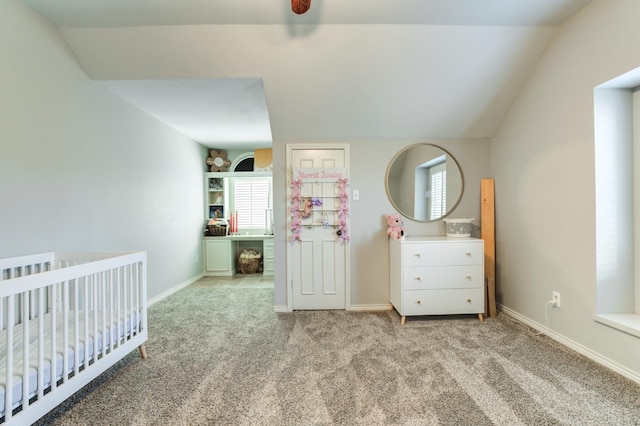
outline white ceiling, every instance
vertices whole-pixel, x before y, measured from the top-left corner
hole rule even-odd
[[[591,0],[312,0],[310,11],[303,15],[292,14],[290,0],[22,0],[59,28],[83,69],[94,80],[193,139],[207,146],[226,149],[270,146],[272,138],[292,140],[463,137],[490,137],[558,27]]]
[[[105,27],[165,25],[236,24],[261,25],[318,24],[376,24],[469,25],[546,26],[560,25],[590,0],[332,0],[313,0],[309,11],[301,16],[291,13],[291,0],[247,0],[241,1],[217,0],[22,0],[59,26],[90,27]]]
[[[109,80],[100,82],[113,92],[160,120],[170,125],[180,132],[206,145],[217,146],[218,141],[230,146],[244,146],[247,141],[251,141],[251,145],[257,147],[270,147],[272,142],[267,106],[262,81],[258,79],[245,78],[228,79],[195,80],[174,79],[166,80]]]

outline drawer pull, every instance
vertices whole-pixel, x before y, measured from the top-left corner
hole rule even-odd
[[[470,252],[466,252],[466,255],[470,257],[471,257],[472,253]]]
[[[465,300],[468,302],[466,303],[471,303],[471,299],[469,298]]]
[[[415,279],[417,281],[421,281],[421,277],[420,276],[416,276]]]
[[[473,278],[469,275],[467,275],[466,278],[467,280],[471,280]]]
[[[415,302],[419,305],[422,303],[420,302],[422,301],[418,300]]]
[[[415,253],[414,256],[416,257],[420,257],[421,256],[420,253]]]

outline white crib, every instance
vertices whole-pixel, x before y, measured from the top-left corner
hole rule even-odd
[[[0,424],[32,424],[137,347],[146,359],[144,344],[147,338],[146,252],[90,252],[86,253],[48,253],[0,260]]]

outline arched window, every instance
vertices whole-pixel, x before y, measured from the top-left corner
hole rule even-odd
[[[254,170],[254,154],[251,152],[245,153],[240,155],[233,161],[231,165],[230,170],[234,172],[250,172]]]
[[[270,225],[268,222],[272,205],[272,180],[270,176],[252,176],[251,173],[242,175],[239,174],[230,179],[231,189],[231,211],[237,215],[238,219],[238,229],[241,233],[245,231],[252,232],[267,232]],[[233,172],[254,172],[254,152],[249,152],[238,156],[231,164],[230,169]]]

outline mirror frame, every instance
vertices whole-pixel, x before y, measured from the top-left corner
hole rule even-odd
[[[385,175],[385,188],[388,198],[392,205],[400,214],[408,219],[418,222],[427,223],[436,222],[445,218],[453,212],[461,201],[464,191],[465,184],[463,171],[458,162],[450,152],[438,145],[427,143],[417,143],[405,147],[396,153],[389,163]],[[459,171],[461,185],[458,196],[454,204],[443,215],[436,219],[428,220],[420,220],[408,215],[409,214],[399,208],[391,196],[389,188],[389,176],[392,166],[399,156],[410,149],[419,146],[429,146],[440,149],[446,155],[454,162]]]

